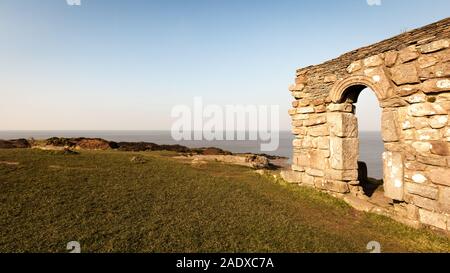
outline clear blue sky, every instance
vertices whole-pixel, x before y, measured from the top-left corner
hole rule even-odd
[[[382,6],[369,6],[365,0],[291,0],[99,0],[82,0],[82,6],[68,6],[65,0],[1,0],[0,6],[0,130],[129,129],[170,129],[172,122],[170,114],[173,105],[180,104],[192,105],[194,96],[202,96],[206,104],[280,104],[282,115],[281,127],[285,129],[291,127],[287,113],[291,99],[287,88],[292,82],[297,68],[322,62],[353,49],[373,43],[398,34],[407,29],[413,29],[449,16],[450,0],[382,0]],[[377,129],[366,126],[373,117],[368,106],[364,129]]]

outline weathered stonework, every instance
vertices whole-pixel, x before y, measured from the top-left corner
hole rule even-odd
[[[355,104],[361,91],[368,87],[375,93],[383,110],[382,119],[382,136],[385,143],[384,164],[384,195],[394,201],[390,211],[392,216],[405,222],[423,224],[450,231],[450,33],[450,17],[439,22],[351,52],[319,65],[304,68],[297,71],[295,83],[289,88],[295,100],[289,113],[292,117],[293,133],[297,136],[293,143],[294,151],[292,170],[284,172],[285,179],[292,183],[305,185],[342,196],[347,196],[344,200],[352,200],[349,196],[360,197],[361,191],[358,160],[359,154],[358,125],[355,113]]]

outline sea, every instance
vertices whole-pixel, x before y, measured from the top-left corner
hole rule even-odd
[[[261,141],[226,141],[228,140],[220,141],[185,141],[176,141],[173,139],[170,131],[0,131],[0,139],[9,139],[26,138],[43,139],[53,137],[77,137],[100,138],[118,142],[122,141],[127,142],[150,142],[158,144],[166,144],[170,145],[177,144],[192,148],[209,147],[215,147],[235,153],[263,153],[273,155],[286,157],[291,160],[292,156],[292,142],[294,137],[290,131],[281,131],[279,137],[279,146],[277,150],[271,152],[261,151]],[[383,174],[382,155],[384,147],[380,132],[360,132],[360,156],[359,161],[363,161],[367,164],[369,177],[378,179],[382,179]]]

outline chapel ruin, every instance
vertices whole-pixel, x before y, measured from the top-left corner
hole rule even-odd
[[[295,82],[290,88],[294,100],[290,112],[295,137],[293,155],[292,170],[283,172],[283,176],[287,181],[317,188],[343,198],[358,207],[358,200],[371,200],[364,195],[362,178],[364,165],[358,162],[359,152],[358,127],[355,104],[361,91],[368,87],[375,93],[382,111],[382,124],[381,129],[385,150],[383,154],[384,174],[383,186],[384,194],[390,201],[387,206],[375,206],[370,211],[382,213],[414,226],[430,226],[443,230],[450,231],[450,124],[449,120],[450,104],[450,17],[439,22],[400,35],[373,45],[353,51],[319,65],[311,66],[297,70]],[[359,106],[358,111],[364,111],[363,107]]]

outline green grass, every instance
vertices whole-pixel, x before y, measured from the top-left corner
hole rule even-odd
[[[36,150],[0,150],[0,252],[66,252],[66,244],[70,241],[79,241],[83,252],[365,252],[368,241],[380,241],[383,252],[450,252],[450,238],[425,230],[415,230],[384,217],[355,211],[339,200],[311,189],[282,184],[269,177],[261,176],[247,168],[216,163],[192,166],[178,159],[172,159],[170,153],[82,152],[78,155],[68,155]],[[138,153],[148,161],[144,164],[134,164],[129,160]],[[5,161],[21,163],[17,165],[5,164]]]

